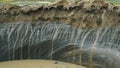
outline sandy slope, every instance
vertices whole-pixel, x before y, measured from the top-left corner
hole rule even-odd
[[[86,68],[84,67],[73,64],[63,62],[48,60],[21,60],[19,61],[10,61],[4,62],[0,62],[0,68]]]

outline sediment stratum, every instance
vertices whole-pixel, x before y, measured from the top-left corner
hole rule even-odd
[[[21,6],[10,4],[1,4],[0,7],[0,23],[8,23],[13,22],[11,23],[20,22],[25,22],[34,24],[35,22],[40,21],[60,22],[65,24],[69,24],[75,26],[83,28],[91,28],[105,26],[118,26],[120,23],[120,7],[106,1],[96,1],[90,2],[86,1],[82,1],[71,3],[73,2],[68,2],[65,0],[61,0],[61,1],[47,5],[48,6],[41,6],[29,5],[25,5]]]

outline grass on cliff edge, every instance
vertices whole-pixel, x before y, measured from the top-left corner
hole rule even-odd
[[[36,1],[34,0],[35,1],[31,0],[27,1],[29,0],[24,1],[20,1],[10,0],[0,0],[0,4],[10,4],[23,5],[46,5],[55,1],[57,0],[42,1]],[[110,2],[118,6],[120,6],[120,0],[107,0]],[[76,0],[76,1],[77,1],[78,0]],[[92,0],[90,0],[90,1],[91,1]]]
[[[29,1],[23,1],[25,2],[19,1],[14,1],[16,2],[12,1],[14,2],[0,2],[0,4],[9,4],[22,5],[46,5],[50,3],[52,2],[41,2]]]

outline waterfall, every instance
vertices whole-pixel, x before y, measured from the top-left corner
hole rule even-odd
[[[20,60],[25,59],[50,59],[57,60],[74,63],[87,66],[91,68],[96,66],[100,67],[102,66],[105,68],[118,68],[118,67],[120,63],[120,27],[118,26],[113,26],[97,28],[89,28],[83,29],[73,26],[65,24],[61,24],[56,22],[50,23],[46,22],[46,23],[39,22],[35,24],[34,24],[18,22],[16,23],[6,23],[0,24],[0,61]],[[98,65],[98,63],[100,64],[102,65]]]

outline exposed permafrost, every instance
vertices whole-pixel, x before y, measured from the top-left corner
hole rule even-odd
[[[120,63],[120,31],[120,27],[111,27],[113,26],[102,28],[104,27],[102,27],[98,29],[94,28],[95,29],[82,29],[78,28],[68,25],[62,24],[58,24],[55,22],[50,23],[46,22],[39,22],[33,26],[33,25],[26,23],[19,22],[21,23],[16,22],[15,24],[3,23],[5,24],[0,24],[0,61],[16,60],[31,59],[48,59],[64,61],[72,63],[78,64],[89,67],[90,68],[118,68]]]
[[[81,1],[77,3],[72,3],[60,1],[55,4],[54,4],[47,6],[33,6],[25,5],[27,6],[6,5],[4,4],[0,5],[0,61],[16,60],[31,59],[48,59],[64,61],[81,65],[91,68],[116,68],[120,67],[120,37],[120,7],[116,6],[104,1],[95,1],[93,2]],[[85,28],[87,29],[81,29],[77,27]],[[98,28],[92,28],[94,27],[100,27]],[[106,26],[108,27],[103,27]]]

